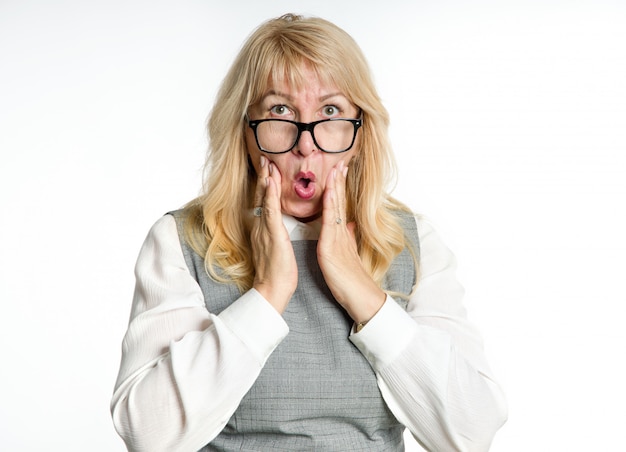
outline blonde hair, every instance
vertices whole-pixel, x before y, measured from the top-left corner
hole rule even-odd
[[[368,65],[358,45],[346,32],[328,21],[318,18],[307,18],[289,14],[268,21],[255,30],[246,41],[222,83],[208,122],[210,145],[205,170],[205,180],[202,194],[186,206],[188,214],[185,230],[185,238],[200,255],[204,255],[207,272],[216,280],[235,283],[243,292],[253,286],[254,268],[251,254],[250,233],[245,216],[246,207],[250,208],[257,174],[248,160],[245,138],[247,108],[256,103],[267,90],[270,81],[287,81],[291,86],[300,87],[304,84],[303,67],[313,68],[320,79],[333,84],[362,111],[363,125],[360,131],[359,150],[351,161],[346,191],[348,221],[356,222],[356,238],[363,265],[377,283],[381,284],[392,261],[409,243],[399,222],[397,211],[410,212],[406,207],[388,195],[385,189],[393,181],[396,169],[387,134],[389,121],[388,114],[375,90]]]

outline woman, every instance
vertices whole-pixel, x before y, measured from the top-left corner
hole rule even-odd
[[[151,230],[139,255],[136,269],[137,285],[112,405],[114,424],[130,450],[168,451],[223,450],[403,450],[402,432],[406,427],[427,450],[486,450],[507,415],[503,397],[486,364],[479,336],[466,320],[461,302],[462,290],[454,276],[454,259],[430,227],[384,191],[394,165],[387,137],[388,116],[376,93],[361,50],[345,32],[325,20],[287,15],[263,24],[248,39],[223,82],[209,120],[210,147],[204,193],[183,209],[162,217]]]

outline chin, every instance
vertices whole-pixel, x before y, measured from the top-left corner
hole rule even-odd
[[[309,205],[307,206],[284,206],[282,210],[283,214],[291,216],[297,219],[302,222],[306,222],[314,220],[320,217],[322,213],[322,210],[317,208],[312,208],[313,206]]]

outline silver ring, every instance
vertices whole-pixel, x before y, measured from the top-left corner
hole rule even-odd
[[[253,215],[256,217],[261,217],[263,209],[263,207],[255,207],[253,210]]]
[[[337,223],[335,224],[340,224],[342,223],[342,219],[339,217],[337,217],[335,221]]]

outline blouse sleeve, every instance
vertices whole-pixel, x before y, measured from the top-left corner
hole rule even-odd
[[[380,311],[359,333],[354,333],[349,337],[370,362],[377,375],[379,387],[387,404],[398,420],[407,426],[417,441],[429,451],[487,451],[494,435],[506,420],[507,414],[506,401],[487,364],[480,335],[468,321],[462,304],[463,290],[456,278],[456,261],[449,249],[444,245],[430,224],[418,218],[418,228],[420,243],[420,261],[419,280],[405,311],[389,296]]]
[[[123,341],[121,364],[111,404],[114,425],[130,451],[153,451],[199,450],[220,432],[258,376],[267,358],[288,333],[288,328],[280,314],[252,288],[217,316],[207,311],[201,289],[189,272],[182,253],[174,219],[168,215],[160,219],[150,231],[140,252],[135,269],[136,285],[129,325]]]

